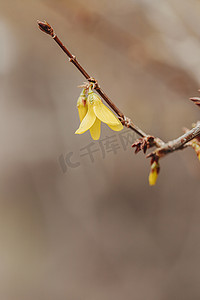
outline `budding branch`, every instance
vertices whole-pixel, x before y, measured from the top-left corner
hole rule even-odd
[[[146,157],[155,157],[158,159],[164,156],[169,153],[171,153],[177,150],[181,150],[185,148],[190,145],[189,142],[196,137],[200,136],[200,122],[197,122],[195,126],[190,130],[189,130],[184,134],[176,139],[173,140],[166,143],[161,140],[160,138],[156,138],[152,136],[147,134],[131,121],[131,119],[127,118],[120,110],[109,98],[101,88],[98,83],[97,80],[90,76],[77,60],[75,56],[66,48],[58,37],[55,33],[52,27],[46,21],[42,22],[43,21],[38,21],[38,25],[41,30],[52,37],[69,58],[69,61],[73,63],[73,64],[81,73],[90,84],[93,84],[93,87],[96,91],[105,101],[113,110],[118,116],[122,124],[127,127],[136,132],[140,137],[133,145],[133,147],[136,147],[136,153],[143,149],[144,153],[149,148],[155,146],[156,150],[148,155]],[[195,104],[200,105],[200,98],[190,98]]]

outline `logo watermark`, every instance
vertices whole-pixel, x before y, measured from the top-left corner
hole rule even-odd
[[[98,141],[94,142],[92,142],[81,148],[77,151],[79,153],[69,152],[65,154],[61,154],[58,158],[58,161],[62,172],[65,174],[69,169],[73,169],[77,168],[81,166],[82,158],[83,157],[87,157],[90,162],[93,163],[95,162],[95,153],[98,152],[101,154],[102,159],[104,159],[111,153],[115,155],[121,150],[126,151],[133,143],[136,139],[136,133],[130,130],[126,129],[119,133],[103,138]],[[78,155],[78,160],[77,158]]]

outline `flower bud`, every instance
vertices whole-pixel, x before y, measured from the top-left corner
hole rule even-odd
[[[77,102],[77,106],[79,114],[80,122],[82,121],[86,114],[88,109],[87,100],[86,91],[87,90],[83,89],[79,97]]]
[[[160,169],[160,167],[158,161],[153,161],[153,163],[151,165],[151,170],[149,176],[149,185],[152,186],[156,184],[157,179]]]

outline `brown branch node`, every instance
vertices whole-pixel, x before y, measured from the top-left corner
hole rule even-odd
[[[98,82],[95,78],[91,77],[89,78],[88,79],[88,80],[91,84],[92,82],[93,88],[94,89],[97,91],[102,89],[100,87],[98,83]]]
[[[132,145],[133,149],[135,146],[135,153],[136,155],[139,151],[143,150],[144,153],[146,153],[147,149],[149,149],[151,147],[155,146],[155,137],[148,135],[150,136],[146,136],[142,138],[137,139]]]
[[[72,55],[72,57],[69,57],[69,62],[75,62],[76,60],[76,56]]]

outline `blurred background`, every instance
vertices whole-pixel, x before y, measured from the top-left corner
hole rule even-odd
[[[195,152],[191,149],[174,153],[161,161],[161,171],[155,188],[148,185],[149,162],[141,152],[135,156],[130,144],[138,137],[126,130],[116,134],[103,124],[100,142],[93,142],[88,132],[79,136],[73,134],[79,125],[76,102],[81,90],[76,87],[85,81],[52,39],[37,29],[36,19],[49,21],[63,42],[75,55],[91,76],[95,77],[103,89],[122,111],[146,132],[159,137],[165,141],[171,140],[181,135],[183,126],[190,128],[192,123],[200,119],[200,110],[187,99],[197,95],[200,83],[200,0],[194,0],[112,0],[108,1],[86,0],[0,0],[0,78],[1,82],[0,121],[1,142],[0,155],[0,298],[6,300],[56,300],[91,300],[143,300],[200,299],[200,166]]]

